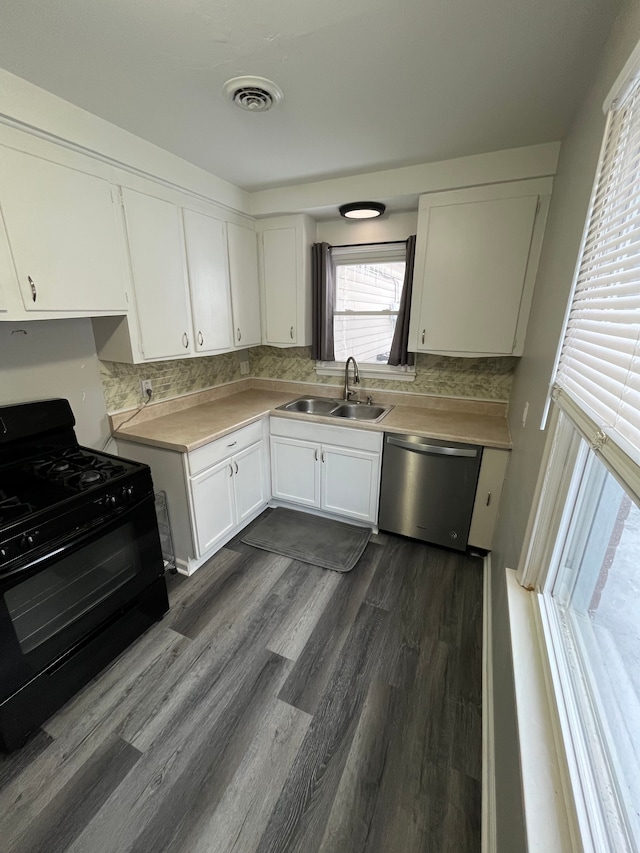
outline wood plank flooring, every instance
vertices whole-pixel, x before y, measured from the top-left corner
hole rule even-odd
[[[38,731],[21,751],[0,757],[0,852],[5,853],[299,853],[474,853],[480,852],[482,561],[383,533],[372,538],[354,571],[342,575],[249,547],[241,542],[242,533],[191,578],[169,578],[171,611]]]

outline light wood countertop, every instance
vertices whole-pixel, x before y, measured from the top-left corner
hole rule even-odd
[[[210,402],[206,402],[136,423],[127,424],[114,432],[114,437],[183,452],[191,451],[270,414],[280,417],[332,424],[351,428],[419,435],[430,438],[469,443],[500,449],[511,449],[511,441],[506,417],[478,412],[418,406],[397,405],[379,422],[375,424],[350,420],[346,421],[331,417],[275,411],[276,407],[303,395],[286,390],[260,390],[250,389],[220,397]]]

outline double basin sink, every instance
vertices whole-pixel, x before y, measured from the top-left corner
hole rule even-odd
[[[316,397],[301,397],[277,407],[277,410],[315,415],[327,416],[332,418],[365,421],[377,423],[394,407],[390,406],[383,406],[370,403],[364,403]]]

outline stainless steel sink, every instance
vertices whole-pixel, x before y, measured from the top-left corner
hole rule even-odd
[[[330,417],[335,418],[375,422],[379,421],[391,410],[392,406],[387,407],[368,403],[360,403],[335,399],[311,397],[302,397],[277,407],[277,410]]]
[[[346,402],[341,404],[331,412],[331,416],[342,418],[358,420],[376,421],[389,411],[390,407],[385,407],[380,405]]]
[[[337,401],[332,399],[307,397],[298,399],[277,408],[281,410],[311,414],[321,414],[326,415],[330,414],[332,410],[336,408]]]

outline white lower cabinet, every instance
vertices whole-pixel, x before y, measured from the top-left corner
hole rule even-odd
[[[382,433],[271,418],[271,449],[272,495],[275,500],[320,510],[333,515],[342,516],[375,525],[377,520],[381,463]]]
[[[234,529],[236,524],[234,498],[232,462],[223,461],[190,480],[190,493],[197,549],[200,556],[208,551],[228,533]]]
[[[268,421],[264,419],[237,430],[190,453],[186,453],[117,439],[118,451],[124,457],[150,465],[155,489],[166,492],[177,566],[181,573],[190,575],[266,507],[270,496],[268,455],[267,450]]]
[[[491,448],[484,448],[468,540],[470,546],[484,549],[488,551],[492,548],[493,535],[496,526],[501,496],[511,451]]]

